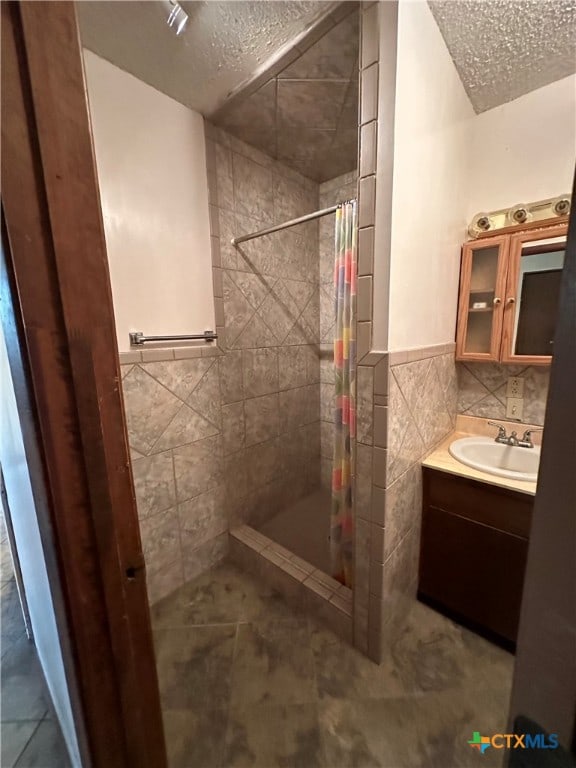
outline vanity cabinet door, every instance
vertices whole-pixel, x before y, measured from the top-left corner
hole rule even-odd
[[[509,236],[503,235],[474,241],[463,245],[461,268],[457,334],[456,358],[460,360],[495,361],[500,360],[504,299],[508,258]]]
[[[429,505],[424,511],[422,533],[418,597],[445,608],[452,614],[480,629],[488,630],[511,644],[516,642],[529,540]]]
[[[549,365],[552,358],[554,338],[567,233],[567,225],[563,224],[543,230],[519,233],[511,236],[508,260],[507,280],[504,304],[502,347],[502,362],[529,365]]]

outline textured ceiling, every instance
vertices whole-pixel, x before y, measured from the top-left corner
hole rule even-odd
[[[216,122],[241,139],[259,148],[309,177],[321,182],[357,168],[359,18],[356,10],[338,24],[276,76],[270,79],[251,95],[236,103],[216,118]]]
[[[168,3],[153,1],[105,1],[83,0],[77,3],[82,42],[85,47],[183,104],[208,116],[222,104],[229,93],[250,77],[283,47],[320,17],[324,16],[335,4],[327,2],[245,2],[241,0],[197,2],[180,1],[190,18],[184,34],[178,36],[166,25]]]
[[[476,113],[485,111],[576,72],[576,1],[571,0],[429,0],[429,4]]]

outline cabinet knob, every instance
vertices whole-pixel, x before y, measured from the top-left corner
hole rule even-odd
[[[512,305],[515,303],[515,298],[513,297],[508,297],[505,304]]]
[[[502,301],[500,297],[494,297],[493,301],[493,305],[496,305],[494,306],[501,304],[501,300]]]

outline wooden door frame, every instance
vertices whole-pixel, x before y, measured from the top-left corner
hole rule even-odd
[[[510,244],[508,258],[508,271],[506,285],[506,298],[504,304],[504,315],[502,331],[502,338],[501,361],[506,364],[550,366],[553,356],[523,355],[514,354],[512,347],[514,337],[515,315],[515,308],[519,299],[516,295],[520,270],[520,263],[522,252],[522,247],[525,242],[536,242],[540,240],[549,239],[563,236],[567,238],[568,224],[564,223],[543,229],[537,229],[517,233],[510,236]]]
[[[2,22],[2,201],[9,247],[8,272],[36,422],[57,565],[69,631],[70,652],[65,660],[73,667],[78,685],[78,704],[85,731],[89,763],[99,768],[166,768],[166,755],[142,552],[129,456],[109,276],[94,159],[82,58],[73,2],[5,2],[1,4]]]

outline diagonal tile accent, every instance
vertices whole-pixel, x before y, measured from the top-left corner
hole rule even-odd
[[[286,279],[283,280],[284,284],[288,292],[294,300],[297,307],[301,312],[317,290],[317,285],[308,282]]]
[[[423,455],[425,447],[415,422],[414,418],[402,393],[392,369],[390,381],[388,408],[388,450],[387,485],[391,483],[408,469],[410,465]]]
[[[484,418],[505,418],[507,377],[512,376],[520,376],[524,381],[524,408],[523,419],[525,423],[543,424],[549,380],[549,368],[514,366],[478,363],[456,363],[458,382],[458,412]]]
[[[283,280],[278,280],[273,287],[271,292],[258,310],[258,314],[264,321],[273,333],[278,343],[283,343],[294,324],[297,320],[301,311],[292,295]]]
[[[395,366],[393,371],[397,383],[404,396],[406,403],[412,406],[412,411],[416,410],[418,402],[423,400],[427,396],[425,382],[428,376],[431,364],[431,359],[426,359]]]
[[[230,346],[234,346],[234,342],[247,325],[249,320],[254,314],[254,310],[242,292],[235,284],[227,270],[223,273],[224,312],[226,329],[227,341]]]
[[[526,368],[526,366],[513,365],[507,366],[500,365],[496,363],[484,363],[473,365],[475,364],[463,364],[473,376],[490,392],[494,392],[500,387],[507,382],[508,376],[519,376]]]
[[[213,364],[213,360],[197,358],[171,361],[142,364],[142,368],[181,400],[186,400],[205,374],[209,367]]]
[[[458,406],[459,412],[464,413],[476,403],[485,397],[490,392],[486,388],[468,369],[465,365],[460,364],[457,366],[458,388]]]
[[[148,455],[157,441],[181,406],[181,401],[137,364],[124,379],[123,384],[129,440],[131,447],[143,455]]]
[[[255,313],[242,332],[230,346],[238,349],[276,346],[278,342],[275,336],[258,313]]]
[[[161,452],[173,448],[191,443],[218,433],[218,428],[202,417],[186,404],[182,404],[180,409],[153,447],[153,452]]]
[[[303,329],[307,343],[319,343],[320,339],[319,334],[319,296],[317,290],[312,295],[306,306],[298,319],[298,323]]]
[[[188,398],[186,403],[205,419],[211,423],[217,431],[221,429],[221,405],[220,384],[217,365],[213,365],[208,370],[198,385]]]
[[[242,293],[254,310],[258,309],[268,295],[271,289],[273,281],[262,277],[262,275],[253,272],[235,271],[231,271],[227,273],[232,280]]]

